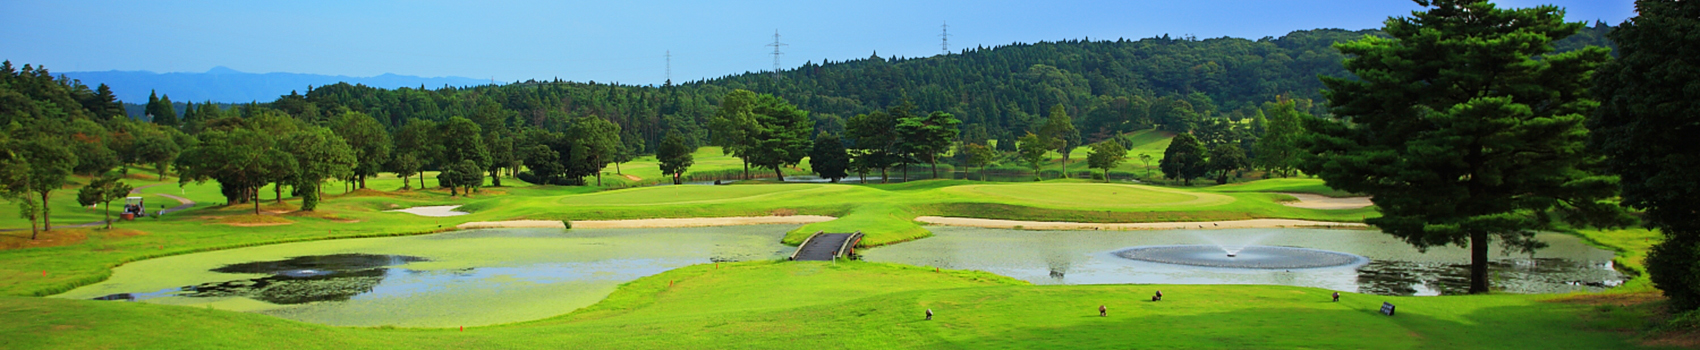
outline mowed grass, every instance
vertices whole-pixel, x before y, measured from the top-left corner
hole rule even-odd
[[[254,205],[222,206],[215,183],[189,184],[176,190],[184,196],[203,201],[194,210],[118,224],[132,234],[118,236],[63,229],[42,234],[53,246],[0,251],[0,295],[49,295],[104,279],[110,268],[128,261],[208,250],[307,240],[416,234],[448,230],[464,222],[514,220],[593,220],[786,215],[826,215],[840,218],[774,234],[788,244],[797,244],[816,231],[865,233],[864,246],[892,244],[931,236],[925,227],[911,221],[919,215],[935,215],[1049,221],[1119,222],[1186,221],[1284,218],[1350,222],[1374,215],[1374,209],[1320,210],[1289,207],[1275,203],[1280,195],[1263,193],[1225,193],[1134,185],[1092,183],[1082,180],[1053,180],[1042,183],[1000,184],[955,180],[934,180],[885,185],[752,183],[721,186],[688,185],[643,187],[606,191],[577,186],[531,186],[510,178],[503,183],[521,187],[487,187],[472,195],[451,197],[444,189],[376,190],[401,188],[401,180],[392,176],[368,179],[368,189],[342,193],[338,182],[326,189],[327,197],[316,212],[293,212],[300,200],[286,197],[280,204],[263,190],[259,207],[264,217],[252,217]],[[463,205],[469,215],[433,218],[387,211],[422,205]],[[0,239],[29,243],[26,231],[1,234]],[[170,191],[171,185],[148,189]]]
[[[343,328],[301,323],[262,315],[150,304],[0,297],[0,319],[28,321],[0,323],[0,331],[10,335],[0,343],[12,348],[290,348],[313,349],[476,348],[612,348],[629,349],[725,348],[946,348],[979,349],[1076,348],[1199,348],[1222,349],[1279,348],[1467,349],[1620,349],[1637,347],[1627,335],[1593,328],[1576,316],[1591,308],[1584,304],[1548,301],[1546,296],[1506,295],[1435,297],[1388,297],[1343,293],[1342,302],[1329,302],[1327,290],[1276,286],[1214,285],[1127,285],[1037,286],[985,273],[859,262],[751,262],[687,267],[628,282],[601,303],[560,317],[501,326],[437,329]],[[1375,312],[1385,300],[1400,306],[1392,318]],[[1166,294],[1162,302],[1146,301],[1156,289]],[[1108,306],[1109,316],[1099,317],[1097,306]],[[922,319],[928,308],[936,313],[932,321]]]
[[[460,329],[343,328],[303,323],[257,314],[151,304],[34,298],[103,280],[117,264],[151,257],[292,241],[430,233],[465,222],[522,219],[570,220],[811,214],[838,216],[837,220],[803,226],[781,238],[794,244],[814,231],[864,231],[866,245],[894,244],[931,235],[911,219],[922,214],[1055,221],[1113,222],[1286,218],[1352,222],[1375,214],[1374,209],[1318,210],[1287,207],[1276,203],[1283,196],[1244,188],[1283,190],[1320,184],[1318,180],[1280,180],[1228,190],[1154,187],[1059,180],[1025,184],[1002,184],[940,179],[898,184],[742,184],[726,186],[658,186],[606,191],[591,187],[533,186],[510,178],[470,196],[451,197],[442,189],[396,191],[402,180],[387,176],[367,180],[369,189],[345,194],[332,182],[319,212],[290,212],[297,199],[277,203],[262,190],[264,222],[287,221],[273,226],[235,226],[221,222],[250,222],[253,206],[223,206],[216,183],[153,187],[143,193],[177,193],[204,203],[181,214],[120,224],[120,230],[56,230],[44,236],[65,240],[50,246],[0,250],[0,296],[0,348],[786,348],[809,347],[856,348],[1540,348],[1627,348],[1637,346],[1631,328],[1648,313],[1605,310],[1576,296],[1504,295],[1402,298],[1346,294],[1342,303],[1328,303],[1325,290],[1277,286],[1191,285],[1035,286],[988,273],[857,262],[755,262],[687,267],[628,282],[603,302],[567,315],[522,323]],[[1641,230],[1583,232],[1586,237],[1637,262],[1656,234]],[[386,210],[424,205],[463,205],[470,215],[432,219]],[[1385,300],[1400,305],[1400,315],[1391,318],[1373,312]],[[1646,294],[1650,287],[1642,276],[1621,291]],[[1168,296],[1162,303],[1144,301],[1157,288]],[[921,320],[921,311],[931,308],[940,315],[933,321]],[[1096,305],[1108,305],[1111,317],[1097,317]]]

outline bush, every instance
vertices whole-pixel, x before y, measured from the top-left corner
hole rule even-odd
[[[1695,271],[1700,271],[1700,252],[1696,250],[1697,244],[1691,239],[1682,239],[1677,235],[1667,235],[1668,239],[1653,246],[1645,259],[1646,269],[1654,285],[1663,291],[1668,298],[1673,313],[1695,310],[1700,304],[1700,276],[1696,276]]]
[[[570,220],[562,220],[565,229],[569,230],[572,229],[572,225]]]

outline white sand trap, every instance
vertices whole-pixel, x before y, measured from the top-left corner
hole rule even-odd
[[[1284,192],[1280,194],[1290,195],[1299,200],[1295,202],[1287,202],[1281,203],[1288,206],[1312,209],[1340,210],[1343,209],[1354,209],[1368,207],[1373,205],[1369,197],[1329,197],[1320,195],[1303,193],[1286,193]]]
[[[390,210],[386,212],[401,212],[430,217],[446,217],[470,214],[466,212],[456,211],[452,210],[461,206],[459,205],[448,205],[446,206],[423,206],[397,210]]]
[[[1360,223],[1350,223],[1281,219],[1262,219],[1227,221],[1197,222],[1113,223],[1042,222],[950,217],[920,216],[915,221],[929,224],[989,228],[1012,229],[1019,226],[1023,229],[1042,230],[1157,230],[1180,229],[1222,229],[1255,228],[1341,228],[1362,229],[1370,226]]]
[[[772,224],[807,224],[834,220],[836,217],[813,215],[794,215],[790,216],[740,217],[643,219],[627,220],[594,220],[572,221],[574,228],[666,228],[722,226]],[[494,228],[562,228],[566,226],[560,221],[546,220],[513,220],[509,221],[477,222],[464,223],[455,227],[459,229]]]

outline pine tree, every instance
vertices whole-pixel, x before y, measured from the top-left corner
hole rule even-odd
[[[1658,229],[1665,238],[1647,254],[1646,264],[1651,280],[1669,298],[1673,312],[1700,309],[1700,242],[1700,187],[1700,146],[1693,138],[1700,133],[1700,91],[1689,88],[1700,73],[1700,64],[1694,60],[1700,53],[1700,2],[1668,0],[1636,0],[1638,15],[1606,35],[1619,45],[1619,59],[1605,65],[1594,76],[1597,92],[1603,103],[1588,124],[1592,132],[1591,146],[1607,156],[1607,165],[1610,171],[1620,176],[1623,204],[1645,210],[1644,223],[1649,227]]]
[[[1386,21],[1386,37],[1371,36],[1335,46],[1351,57],[1344,64],[1358,78],[1324,77],[1325,93],[1338,120],[1308,118],[1305,125],[1312,132],[1302,169],[1323,178],[1331,188],[1370,195],[1383,216],[1364,221],[1419,248],[1455,244],[1471,249],[1470,293],[1489,293],[1488,248],[1495,237],[1507,246],[1530,252],[1544,245],[1534,239],[1534,230],[1548,226],[1541,214],[1556,210],[1598,211],[1600,200],[1613,194],[1612,180],[1585,172],[1594,157],[1582,151],[1587,132],[1581,123],[1596,103],[1585,98],[1589,72],[1609,58],[1606,49],[1592,48],[1553,55],[1551,41],[1571,35],[1582,27],[1582,23],[1565,23],[1563,11],[1555,6],[1500,10],[1490,3],[1458,0],[1422,0],[1428,11]]]

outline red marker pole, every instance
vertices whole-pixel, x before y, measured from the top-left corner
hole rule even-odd
[[[464,326],[460,326],[459,330],[462,332],[464,332]]]
[[[48,271],[44,270],[42,272],[42,277],[47,277],[47,272]]]

